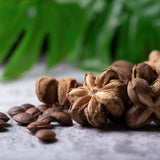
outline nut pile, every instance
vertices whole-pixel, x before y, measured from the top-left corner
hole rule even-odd
[[[160,73],[160,62],[160,52],[158,51],[152,51],[149,56],[149,60],[143,63],[134,66],[132,73],[132,80],[129,82],[128,87],[128,93],[129,97],[133,104],[129,110],[127,111],[126,118],[127,124],[132,128],[137,128],[148,124],[152,121],[153,121],[158,125],[160,125]]]
[[[72,126],[72,119],[82,125],[90,125],[97,128],[102,128],[106,125],[108,120],[117,122],[121,119],[123,123],[127,124],[128,127],[133,128],[137,128],[149,124],[152,120],[158,125],[160,125],[160,51],[152,51],[149,56],[149,60],[135,65],[123,60],[116,61],[109,67],[98,74],[89,73],[85,75],[83,84],[79,84],[76,80],[70,77],[57,80],[55,78],[44,76],[36,80],[36,93],[39,100],[44,103],[36,107],[31,104],[25,104],[18,107],[12,107],[7,113],[19,124],[27,126],[27,129],[42,141],[54,141],[56,134],[51,130],[54,126],[51,123],[55,121],[64,126]],[[0,128],[3,128],[9,119],[4,113],[0,113]]]
[[[56,106],[57,105],[47,105],[43,104],[36,107],[34,105],[30,104],[24,104],[20,106],[16,106],[9,109],[8,114],[19,124],[25,126],[27,126],[27,129],[38,138],[43,141],[54,141],[55,139],[56,134],[51,130],[53,128],[53,124],[52,126],[51,122],[57,122],[61,125],[66,126],[70,126],[73,124],[70,115],[65,112],[62,111],[65,110],[61,108]]]

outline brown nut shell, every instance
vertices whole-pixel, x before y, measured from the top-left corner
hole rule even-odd
[[[76,80],[71,77],[66,77],[68,78],[61,79],[63,78],[59,79],[58,84],[58,101],[60,105],[65,106],[69,106],[70,104],[68,100],[66,95],[70,92],[72,88],[74,88],[78,87],[79,84],[78,84]]]
[[[45,76],[43,77],[39,77],[41,78],[37,79],[36,84],[36,92],[37,96],[41,102],[45,103],[46,104],[52,104],[56,102],[57,98],[57,87],[58,83],[57,80],[52,77]]]

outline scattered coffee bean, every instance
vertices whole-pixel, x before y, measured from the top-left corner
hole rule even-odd
[[[5,114],[1,112],[0,113],[0,119],[1,119],[6,122],[10,121],[9,120],[9,117]]]
[[[43,141],[50,142],[50,141],[54,141],[56,134],[52,131],[48,129],[40,129],[42,130],[38,130],[35,135],[36,137]]]
[[[61,124],[66,126],[70,126],[73,125],[72,120],[70,116],[71,115],[66,114],[68,113],[60,112],[54,112],[49,115],[53,117],[53,121],[54,120]]]
[[[35,121],[36,120],[35,117],[29,114],[24,112],[25,113],[20,113],[15,115],[14,117],[13,115],[13,119],[17,122],[22,125],[28,125],[30,123]]]
[[[41,112],[38,108],[34,107],[31,108],[30,107],[27,111],[26,109],[26,113],[27,113],[35,117],[36,117],[41,114]]]
[[[52,104],[52,106],[50,107],[52,107],[57,111],[62,111],[63,110],[63,106],[62,106],[58,104]]]
[[[49,114],[46,114],[41,116],[36,120],[39,121],[50,123],[54,120],[53,119]]]
[[[58,110],[59,109],[56,109],[52,107],[51,107],[47,109],[43,112],[42,116],[43,115],[47,115],[52,113]]]
[[[21,109],[22,107],[25,111],[29,109],[29,108],[36,107],[32,104],[27,103],[22,105],[21,104]]]
[[[4,120],[0,119],[0,129],[1,129],[5,126],[6,122]]]
[[[50,106],[43,104],[42,104],[37,107],[41,112],[43,112],[50,107]]]
[[[18,106],[16,106],[11,108],[10,108],[8,112],[8,113],[11,117],[15,116],[15,115],[26,111],[22,108]]]
[[[68,115],[68,109],[66,108],[62,110],[64,111],[63,112],[67,113]]]
[[[31,123],[27,126],[27,129],[31,131],[33,133],[34,133],[39,130],[42,129],[48,129],[52,128],[52,125],[48,124],[50,123],[40,121],[36,121]]]

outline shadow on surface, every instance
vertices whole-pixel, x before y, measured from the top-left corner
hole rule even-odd
[[[103,129],[98,129],[102,132],[103,132],[107,131],[105,132],[116,131],[123,132],[128,131],[126,132],[130,131],[134,132],[135,131],[141,131],[154,132],[158,132],[160,131],[160,127],[153,123],[150,124],[146,126],[140,128],[134,129],[132,129],[128,127],[124,124],[119,124],[111,123],[111,122],[107,124]]]
[[[9,130],[5,128],[1,128],[0,131],[0,133],[6,132],[10,131]]]
[[[49,144],[56,143],[58,140],[56,138],[52,141],[44,141],[38,140],[43,144]]]

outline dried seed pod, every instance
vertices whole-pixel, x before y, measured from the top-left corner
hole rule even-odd
[[[83,86],[73,89],[68,93],[68,100],[70,101],[71,105],[68,112],[75,121],[83,125],[89,124],[88,123],[94,127],[101,128],[105,125],[109,116],[112,116],[116,118],[120,118],[123,114],[125,109],[125,102],[126,104],[128,103],[124,99],[126,96],[128,100],[126,89],[126,84],[119,80],[119,76],[118,75],[113,69],[109,68],[104,70],[97,76],[95,75],[90,73],[85,76],[85,80],[84,81]]]
[[[32,104],[27,103],[20,106],[20,107],[24,109],[25,111],[29,109],[30,108],[36,107]]]
[[[2,129],[6,124],[6,122],[4,120],[0,119],[0,129]]]
[[[87,106],[89,101],[91,98],[90,96],[85,96],[81,97],[77,98],[77,99],[69,109],[69,113],[74,120],[78,123],[82,125],[87,125],[88,123],[87,119],[85,115],[84,110]]]
[[[0,119],[1,119],[6,122],[10,121],[9,120],[9,117],[5,114],[1,112],[0,113]]]
[[[152,91],[148,83],[145,79],[137,78],[133,78],[135,79],[131,79],[133,80],[129,82],[128,85],[127,89],[129,97],[134,104],[143,104],[149,106],[154,106],[154,103],[153,103],[151,95],[152,95]]]
[[[20,113],[15,115],[14,117],[13,115],[13,119],[18,123],[22,125],[28,125],[30,123],[34,122],[36,120],[35,117],[29,114],[24,112],[25,113]]]
[[[150,123],[152,119],[151,120],[152,109],[142,105],[134,105],[134,106],[130,108],[127,112],[126,117],[126,122],[129,127],[133,128],[137,128],[143,126],[144,126]]]
[[[37,107],[41,112],[43,112],[50,107],[51,106],[49,106],[45,104],[42,104]]]
[[[148,124],[152,121],[153,121],[158,125],[160,125],[160,82],[159,78],[160,70],[159,64],[160,56],[160,52],[158,51],[152,51],[149,56],[149,61],[144,62],[134,66],[132,75],[132,79],[128,84],[127,90],[130,99],[133,103],[131,107],[127,110],[126,115],[126,121],[129,127],[133,128],[137,128]]]
[[[41,116],[36,120],[39,121],[50,123],[53,121],[53,117],[50,116],[50,114],[46,114]]]
[[[26,109],[26,113],[27,113],[35,117],[39,116],[41,113],[41,112],[38,108],[34,107],[31,108],[30,107],[27,111]]]
[[[152,91],[155,96],[160,94],[160,78],[157,78],[152,84],[150,87],[151,87]]]
[[[119,61],[114,61],[116,62],[112,63],[111,68],[118,73],[118,75],[121,81],[126,82],[124,83],[128,83],[129,80],[130,82],[132,73],[133,64],[130,63],[126,61],[122,60],[117,60]]]
[[[160,51],[156,50],[153,50],[149,55],[149,61],[154,62],[155,62],[159,61],[160,57]]]
[[[78,84],[76,80],[70,77],[66,77],[68,78],[61,79],[63,78],[59,79],[58,84],[58,101],[60,105],[65,106],[69,106],[70,104],[68,100],[66,95],[70,92],[72,88],[74,88],[78,87],[79,84]]]
[[[87,108],[85,108],[84,112],[86,116],[89,123],[93,126],[99,128],[103,128],[107,122],[107,118],[105,113],[105,109],[100,103],[99,104],[93,96],[91,99],[92,100],[90,100]]]
[[[134,66],[133,71],[132,77],[133,76],[132,78],[141,78],[147,80],[150,85],[155,79],[156,79],[157,75],[156,73],[150,65],[143,63],[139,63],[139,64]]]
[[[152,66],[152,68],[156,71],[159,76],[160,74],[160,51],[155,50],[153,51],[149,54],[149,61],[144,62]]]
[[[16,107],[13,107],[8,110],[8,114],[12,117],[17,114],[24,112],[26,111],[22,108],[18,106],[14,106]]]
[[[30,123],[27,127],[27,129],[31,131],[33,133],[34,133],[41,129],[48,129],[52,128],[52,124],[51,126],[49,123],[42,121],[37,121]]]
[[[73,125],[72,120],[70,116],[71,115],[66,114],[68,113],[60,112],[57,111],[50,114],[50,116],[53,117],[53,120],[61,124],[66,126],[70,126]]]
[[[116,72],[112,69],[110,68],[106,68],[108,69],[105,69],[97,76],[96,77],[95,83],[98,88],[101,88],[106,85],[110,83],[111,80],[115,80],[120,78],[119,77],[117,73],[118,72]]]
[[[48,129],[40,129],[42,130],[38,130],[35,135],[36,137],[43,141],[50,142],[50,141],[54,141],[55,139],[56,134],[52,131]]]
[[[46,104],[52,104],[56,102],[57,98],[57,88],[58,82],[53,77],[49,77],[45,76],[43,77],[39,77],[41,78],[37,79],[36,84],[36,92],[37,96],[41,102],[45,103]]]

